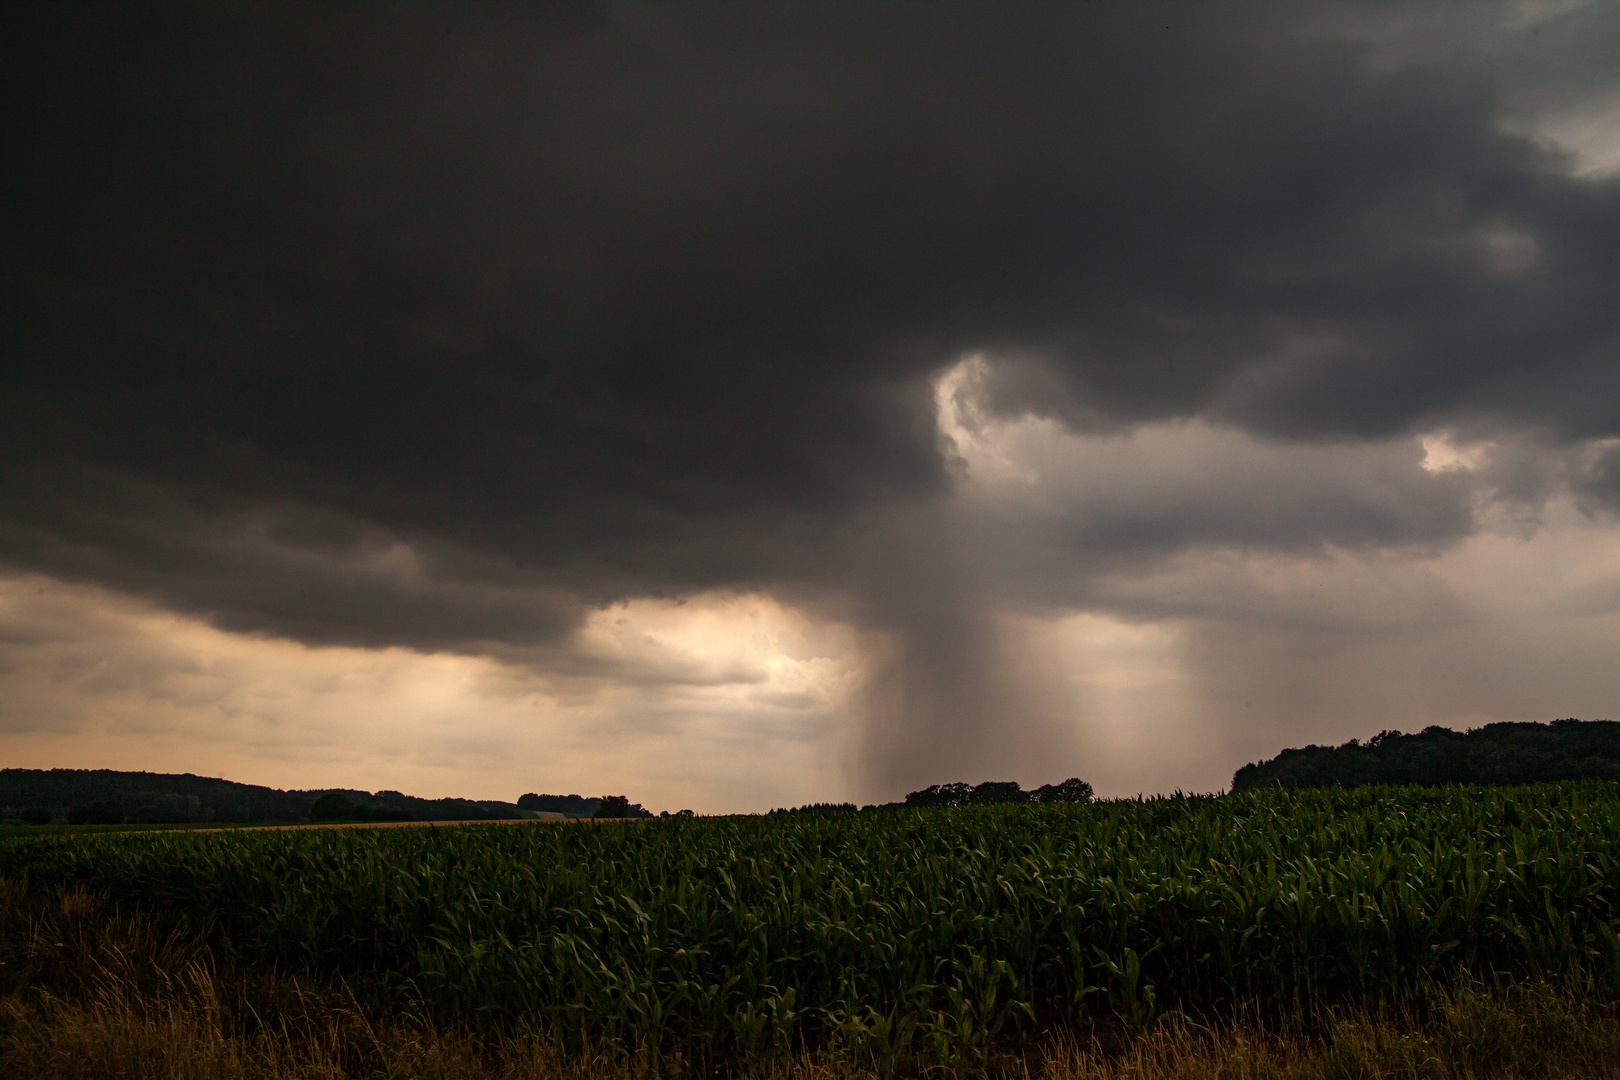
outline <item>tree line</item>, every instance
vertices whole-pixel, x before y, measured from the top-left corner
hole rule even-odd
[[[615,795],[587,798],[576,794],[562,795],[527,793],[519,798],[517,805],[522,809],[540,812],[562,813],[571,817],[614,819],[663,817],[695,817],[694,811],[682,810],[672,814],[668,810],[655,815],[638,803],[631,803],[627,796]]]
[[[1013,805],[1030,803],[1069,804],[1087,802],[1094,796],[1091,784],[1078,778],[1071,778],[1058,784],[1043,785],[1031,791],[1026,791],[1015,781],[986,782],[975,785],[959,782],[935,785],[908,794],[903,805],[907,807],[957,807],[973,805]]]
[[[1459,732],[1433,724],[1415,735],[1387,729],[1364,743],[1355,738],[1337,747],[1312,745],[1284,750],[1274,758],[1240,768],[1233,777],[1233,793],[1269,788],[1355,787],[1373,784],[1406,784],[1424,786],[1451,784],[1513,785],[1588,778],[1620,780],[1620,722],[1568,719],[1543,724],[1531,722],[1501,722]]]
[[[336,820],[500,820],[525,816],[515,804],[489,800],[423,799],[392,791],[369,792],[345,789],[283,790],[194,775],[108,770],[48,769],[0,769],[0,814],[6,819],[35,825],[64,821],[71,824],[241,824]]]
[[[1013,805],[1033,803],[1081,803],[1093,798],[1093,788],[1089,783],[1078,778],[1071,778],[1058,784],[1047,784],[1027,792],[1015,781],[991,781],[973,785],[963,782],[936,784],[922,790],[910,792],[903,801],[857,807],[854,803],[815,803],[793,808],[778,808],[770,812],[774,815],[801,814],[827,814],[927,807],[958,807],[978,805]]]

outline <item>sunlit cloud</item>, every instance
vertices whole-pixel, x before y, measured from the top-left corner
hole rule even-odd
[[[842,710],[860,679],[860,661],[846,629],[818,624],[761,596],[698,596],[685,602],[637,601],[596,612],[578,637],[578,670],[562,676],[481,657],[387,649],[307,646],[284,640],[233,634],[107,591],[27,576],[0,579],[0,752],[11,767],[105,767],[194,772],[283,787],[338,786],[513,800],[526,791],[621,793],[660,809],[743,810],[773,799],[809,801],[842,791]]]
[[[1425,453],[1421,465],[1426,471],[1435,472],[1459,469],[1476,469],[1482,464],[1490,450],[1489,443],[1458,444],[1450,432],[1437,432],[1422,436],[1419,441]]]

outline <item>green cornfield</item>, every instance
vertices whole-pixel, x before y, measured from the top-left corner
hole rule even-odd
[[[1575,979],[1610,994],[1620,987],[1620,791],[1611,783],[1587,782],[1524,788],[1370,788],[1024,806],[598,824],[10,836],[0,841],[0,876],[38,886],[84,888],[125,908],[163,914],[206,939],[220,962],[339,977],[357,993],[460,1023],[541,1031],[571,1052],[704,1060],[742,1060],[811,1048],[852,1048],[885,1063],[908,1055],[950,1062],[1097,1008],[1140,1022],[1169,1007],[1220,1008],[1225,1002],[1383,1000],[1467,976],[1478,980]]]

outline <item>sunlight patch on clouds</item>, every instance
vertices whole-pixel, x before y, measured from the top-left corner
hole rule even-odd
[[[934,385],[937,427],[958,458],[958,464],[970,478],[982,482],[1013,481],[1026,485],[1037,483],[1040,475],[1031,463],[1021,460],[1006,440],[1007,424],[1005,420],[988,416],[976,392],[989,370],[988,360],[981,354],[973,354],[958,361],[937,378]],[[1057,426],[1048,421],[1026,416],[1019,422],[1057,432]]]
[[[628,681],[714,687],[774,686],[782,681],[800,686],[817,660],[835,664],[852,646],[846,632],[813,623],[805,616],[759,594],[714,594],[675,600],[644,598],[619,603],[592,613],[576,637],[576,654]]]
[[[975,355],[954,366],[938,384],[940,431],[954,444],[960,461],[958,489],[979,547],[994,550],[1005,580],[1051,582],[1074,574],[1095,576],[1107,562],[1157,563],[1184,550],[1256,550],[1320,552],[1332,549],[1430,549],[1460,540],[1472,529],[1472,480],[1454,470],[1423,467],[1449,451],[1451,463],[1471,461],[1470,449],[1438,436],[1427,446],[1410,437],[1338,443],[1304,443],[1262,439],[1199,417],[1147,423],[1119,432],[1073,431],[1051,418],[1029,415],[991,415],[974,396],[987,360]]]
[[[1583,103],[1577,108],[1541,119],[1531,130],[1532,134],[1570,153],[1575,159],[1574,174],[1586,179],[1597,180],[1609,179],[1620,173],[1620,95],[1604,100]]]
[[[1439,472],[1458,469],[1473,470],[1483,464],[1493,446],[1488,442],[1458,443],[1451,432],[1440,431],[1422,435],[1419,440],[1424,452],[1422,468],[1430,472]]]
[[[860,678],[859,655],[840,628],[821,625],[762,596],[725,596],[623,604],[595,613],[580,636],[586,668],[561,675],[472,656],[298,644],[229,633],[116,594],[33,576],[0,579],[0,753],[8,765],[188,771],[281,787],[341,786],[512,800],[525,791],[624,793],[655,808],[751,809],[768,800],[815,801],[841,792],[841,710]]]

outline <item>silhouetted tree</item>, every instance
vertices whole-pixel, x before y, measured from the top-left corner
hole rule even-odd
[[[1029,802],[1029,796],[1016,781],[1006,782],[985,782],[973,787],[968,796],[967,803],[971,805],[1014,805]]]
[[[935,784],[923,790],[909,793],[903,805],[907,807],[956,807],[972,805],[1016,805],[1030,802],[1061,803],[1082,802],[1092,797],[1092,785],[1076,777],[1057,785],[1045,785],[1033,792],[1025,792],[1017,782],[985,782],[973,787],[965,783]],[[885,807],[868,807],[864,809],[880,809]]]
[[[640,818],[654,816],[639,804],[631,804],[625,796],[604,796],[592,817],[602,819],[625,818]]]
[[[967,783],[958,782],[945,784],[936,784],[920,791],[908,793],[905,802],[906,807],[950,807],[966,805],[972,789]]]
[[[1031,793],[1030,801],[1039,803],[1070,804],[1085,802],[1093,798],[1093,788],[1089,783],[1078,778],[1071,778],[1055,785],[1043,785]]]
[[[806,814],[825,814],[849,812],[856,812],[859,808],[853,803],[815,803],[792,808],[777,808],[769,812],[773,815]]]

